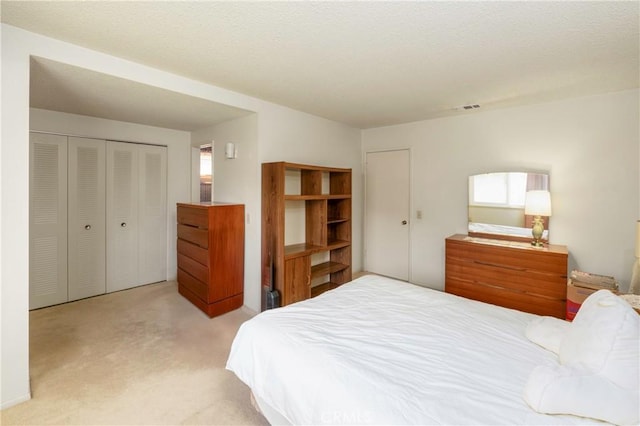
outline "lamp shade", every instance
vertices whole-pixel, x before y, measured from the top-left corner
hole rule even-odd
[[[525,201],[525,215],[542,216],[551,216],[551,207],[550,192],[542,190],[535,190],[526,192]]]

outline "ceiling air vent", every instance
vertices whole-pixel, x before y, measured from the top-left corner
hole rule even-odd
[[[470,104],[466,105],[463,105],[457,106],[451,109],[458,111],[466,111],[480,108],[480,105],[478,104]]]

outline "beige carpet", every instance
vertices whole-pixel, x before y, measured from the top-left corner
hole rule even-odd
[[[246,311],[239,310],[211,319],[178,294],[175,282],[164,282],[30,312],[30,366],[32,399],[0,412],[2,425],[22,424],[33,425],[49,424],[116,425],[155,424],[267,424],[266,420],[251,407],[249,389],[230,372],[224,369],[232,340],[240,324],[251,317]]]

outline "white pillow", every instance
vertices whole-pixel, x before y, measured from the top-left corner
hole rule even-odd
[[[623,300],[607,290],[601,290],[589,296],[582,305],[573,322],[569,325],[559,346],[559,363],[558,367],[540,366],[533,370],[525,387],[524,396],[527,403],[536,411],[551,414],[570,414],[598,419],[619,424],[638,424],[640,420],[639,364],[640,360],[640,316]]]
[[[640,317],[627,302],[607,290],[599,290],[588,297],[581,307],[568,330],[560,346],[559,359],[561,364],[568,366],[578,366],[605,377],[622,387],[628,389],[638,389],[639,383],[639,371]]]
[[[569,322],[552,317],[542,316],[544,317],[538,317],[528,323],[526,330],[526,336],[529,340],[550,351],[556,354],[559,353],[561,343],[570,326]]]
[[[569,367],[559,365],[554,367],[548,366],[538,366],[533,370],[525,387],[524,400],[536,411],[548,414],[569,414],[601,420],[620,425],[637,425],[639,420],[639,408],[638,393],[620,387],[604,377]]]

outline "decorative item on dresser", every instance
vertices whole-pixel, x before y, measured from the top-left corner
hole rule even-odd
[[[278,292],[283,306],[315,296],[351,280],[351,169],[326,167],[282,162],[262,163],[262,288],[273,287]],[[291,237],[296,239],[295,243],[285,242],[285,227],[294,228]],[[267,293],[263,291],[262,311],[267,308],[265,297]],[[316,256],[326,257],[315,264]],[[296,212],[303,218],[297,221]],[[303,224],[303,229],[292,224]],[[301,235],[294,235],[296,228]],[[288,238],[291,231],[287,230]]]
[[[532,245],[538,247],[543,247],[542,237],[544,230],[544,221],[543,216],[548,218],[551,214],[551,205],[550,192],[542,190],[534,190],[526,192],[525,207],[525,215],[530,215],[534,216],[532,226],[532,234],[533,238]]]
[[[243,303],[244,273],[244,205],[221,203],[185,204],[177,203],[177,236],[178,288],[180,293],[210,317],[217,316],[241,307]]]
[[[446,250],[445,291],[460,296],[539,315],[546,315],[564,319],[566,314],[566,306],[568,251],[565,245],[544,245],[544,247],[533,247],[528,243],[478,238],[458,234],[448,237],[445,241]]]

